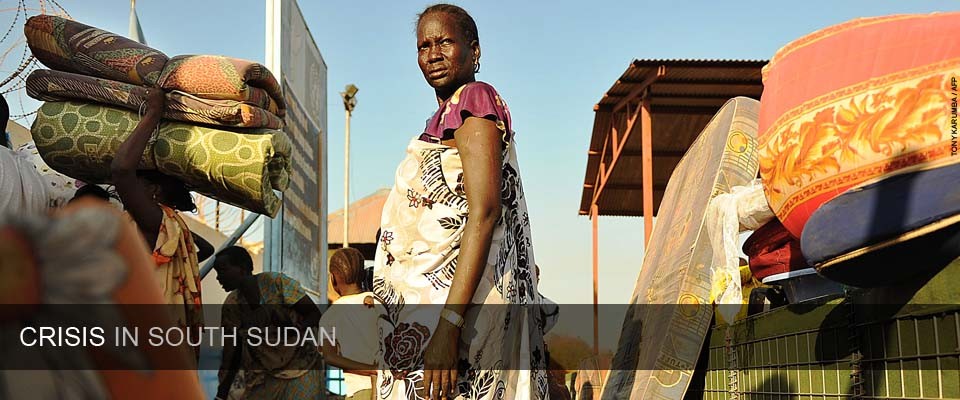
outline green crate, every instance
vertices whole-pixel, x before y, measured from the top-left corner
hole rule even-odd
[[[731,325],[712,326],[686,399],[725,400],[731,399],[836,400],[854,398],[873,399],[960,399],[960,258],[938,272],[919,277],[894,287],[849,291],[844,295],[784,307],[751,317]],[[902,306],[869,306],[880,302]]]

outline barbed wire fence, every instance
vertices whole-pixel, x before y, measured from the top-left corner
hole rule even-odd
[[[23,33],[23,28],[28,16],[42,14],[56,15],[71,18],[66,9],[56,0],[18,0],[15,7],[4,7],[13,3],[0,1],[0,21],[9,21],[3,35],[0,39],[0,76],[4,76],[0,83],[0,95],[4,95],[11,110],[10,119],[17,121],[29,121],[36,112],[35,102],[29,100],[25,91],[26,77],[39,67],[39,63],[30,51]]]

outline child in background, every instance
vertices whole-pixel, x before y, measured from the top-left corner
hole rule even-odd
[[[339,297],[333,302],[320,321],[320,326],[329,331],[336,329],[336,345],[325,341],[321,343],[321,351],[328,364],[344,370],[344,381],[346,385],[346,399],[361,400],[372,399],[373,380],[377,374],[377,368],[374,364],[375,355],[379,342],[379,338],[376,326],[377,314],[371,301],[373,297],[372,293],[363,291],[361,284],[364,278],[363,256],[357,249],[345,248],[334,251],[329,263],[331,284]]]

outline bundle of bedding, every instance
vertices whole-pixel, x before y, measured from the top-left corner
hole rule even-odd
[[[955,80],[960,74],[960,42],[955,39],[960,32],[960,12],[914,15],[896,15],[857,19],[823,29],[800,38],[782,47],[763,69],[763,90],[759,117],[760,171],[769,204],[789,232],[798,239],[805,234],[808,219],[824,204],[845,192],[875,181],[909,172],[960,162],[960,157],[952,156],[951,106],[955,107]]]
[[[93,183],[105,183],[110,181],[110,163],[123,140],[132,132],[142,114],[149,88],[162,88],[167,95],[160,128],[145,152],[139,169],[154,170],[177,178],[194,191],[248,210],[274,216],[280,207],[279,197],[272,190],[285,190],[288,185],[290,142],[281,130],[286,107],[279,83],[268,69],[258,63],[215,55],[190,55],[169,57],[160,51],[119,35],[56,16],[41,15],[29,18],[24,29],[28,45],[36,58],[51,69],[34,71],[27,80],[28,95],[46,103],[40,109],[31,131],[41,156],[50,167],[70,177]]]
[[[956,157],[955,135],[956,77],[960,75],[960,12],[862,18],[828,27],[798,39],[779,50],[762,72],[764,87],[759,115],[760,171],[769,204],[792,237],[799,240],[803,258],[823,276],[855,287],[874,287],[901,281],[923,270],[941,268],[960,254],[960,208],[956,183],[960,175],[960,157]]]
[[[279,197],[272,190],[285,190],[289,184],[291,143],[283,132],[272,130],[254,130],[247,134],[171,121],[163,121],[140,161],[139,169],[156,171],[179,178],[192,190],[245,209],[275,217],[280,205]],[[46,102],[39,110],[32,128],[34,140],[45,161],[53,168],[69,176],[91,183],[103,183],[110,181],[110,164],[119,146],[132,132],[141,117],[135,112],[96,104],[73,102]]]
[[[137,85],[163,88],[168,91],[181,91],[206,100],[232,100],[263,108],[281,118],[285,115],[285,102],[278,82],[266,67],[254,62],[221,56],[201,55],[189,55],[170,58],[160,51],[113,33],[60,17],[48,15],[38,15],[28,19],[25,26],[25,36],[33,55],[42,63],[52,69]]]
[[[73,100],[99,103],[123,108],[138,112],[146,100],[147,87],[121,82],[53,70],[35,70],[27,79],[26,85],[28,95],[42,101],[64,101]],[[272,107],[274,111],[249,102],[224,99],[208,99],[177,90],[167,93],[163,119],[228,127],[281,129],[284,123],[276,114],[276,103],[264,94],[261,98],[266,106]]]

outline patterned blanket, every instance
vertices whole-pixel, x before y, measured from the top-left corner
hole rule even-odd
[[[158,171],[179,178],[192,190],[245,209],[274,217],[281,204],[273,189],[284,191],[289,184],[291,143],[283,132],[270,130],[252,130],[247,134],[175,122],[164,121],[141,159],[140,168]],[[31,131],[43,159],[53,168],[71,177],[93,183],[109,182],[111,161],[118,148],[138,123],[140,117],[135,112],[93,104],[73,102],[47,102],[39,110]]]
[[[155,86],[168,59],[166,55],[159,51],[119,35],[56,16],[46,15],[37,15],[28,19],[25,25],[24,32],[29,46],[34,56],[45,65],[56,70],[83,74],[140,85]]]
[[[28,44],[33,54],[45,65],[55,70],[80,74],[143,86],[160,86],[169,91],[175,90],[191,94],[199,98],[213,100],[235,100],[260,107],[282,118],[285,113],[285,105],[280,86],[270,71],[262,65],[254,62],[221,56],[201,55],[187,55],[170,58],[157,50],[122,36],[60,17],[47,15],[38,15],[28,19],[24,29]]]
[[[285,113],[285,102],[278,82],[266,67],[254,62],[221,56],[203,55],[185,55],[171,58],[164,68],[158,82],[163,89],[187,92],[206,99],[218,99],[244,101],[257,104],[282,117]],[[270,97],[262,98],[260,92],[265,91]],[[265,105],[264,101],[272,103]]]
[[[49,70],[35,70],[27,79],[26,83],[28,95],[42,101],[63,101],[76,100],[86,102],[90,101],[137,111],[146,100],[147,87],[64,72]],[[166,108],[163,117],[166,119],[231,127],[280,129],[283,125],[282,120],[274,114],[256,105],[234,100],[212,100],[204,99],[182,92],[175,91],[167,94]]]

